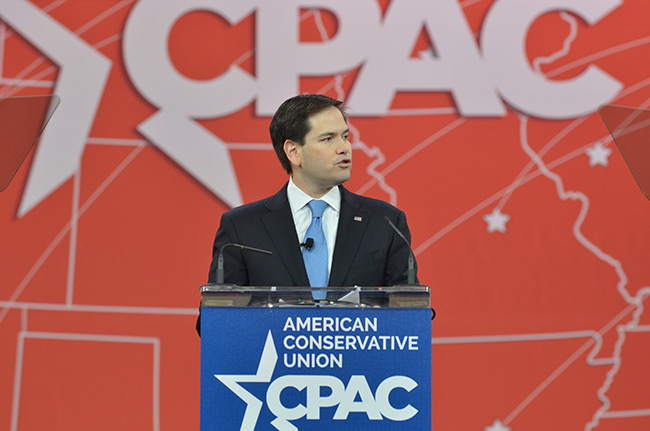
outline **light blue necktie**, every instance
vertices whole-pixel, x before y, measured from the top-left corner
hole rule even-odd
[[[306,241],[308,237],[313,239],[313,246],[309,249],[303,246],[302,251],[304,262],[311,287],[327,287],[328,279],[328,254],[327,245],[324,234],[321,221],[323,213],[328,204],[322,200],[311,200],[308,204],[311,210],[312,216],[312,220],[307,230],[303,241]],[[313,298],[317,300],[322,300],[326,299],[326,291],[312,291]]]

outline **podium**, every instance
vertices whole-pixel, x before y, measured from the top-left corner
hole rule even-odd
[[[431,426],[431,313],[428,287],[420,285],[385,287],[326,288],[327,300],[313,301],[310,287],[244,287],[212,284],[201,286],[201,430],[237,431],[270,430],[287,431],[328,430],[429,430]]]

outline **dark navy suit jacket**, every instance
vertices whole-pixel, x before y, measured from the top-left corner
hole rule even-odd
[[[231,247],[224,249],[224,282],[245,286],[310,286],[302,257],[300,243],[297,236],[285,186],[278,193],[266,199],[238,207],[223,214],[213,247],[213,258],[208,278],[209,282],[216,282],[217,257],[221,246],[226,243],[235,243],[271,251],[272,256]],[[341,203],[338,228],[328,286],[389,286],[407,283],[408,248],[404,242],[393,230],[383,216],[388,216],[410,241],[410,234],[404,213],[388,203],[354,194],[341,187]]]
[[[219,250],[223,244],[234,243],[271,251],[273,256],[230,247],[224,249],[224,282],[244,286],[310,286],[302,257],[300,242],[297,236],[285,185],[278,193],[265,199],[235,208],[223,214],[213,247],[213,258],[209,273],[208,283],[216,283],[216,272]],[[404,212],[386,202],[353,194],[340,185],[341,203],[338,228],[328,286],[391,286],[407,283],[408,247],[383,217],[388,217],[410,241],[410,233]]]

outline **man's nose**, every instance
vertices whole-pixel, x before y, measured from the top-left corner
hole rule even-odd
[[[338,141],[337,151],[339,154],[343,154],[348,153],[351,151],[351,145],[349,141],[344,138],[340,138]]]

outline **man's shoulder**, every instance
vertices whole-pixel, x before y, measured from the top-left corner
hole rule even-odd
[[[247,216],[256,215],[267,212],[271,209],[276,207],[281,206],[286,202],[288,206],[288,201],[286,197],[286,186],[275,194],[259,200],[241,205],[226,212],[224,215],[240,217]]]
[[[353,193],[346,189],[343,189],[343,200],[355,206],[373,211],[382,214],[390,214],[403,212],[400,209],[385,201]]]

